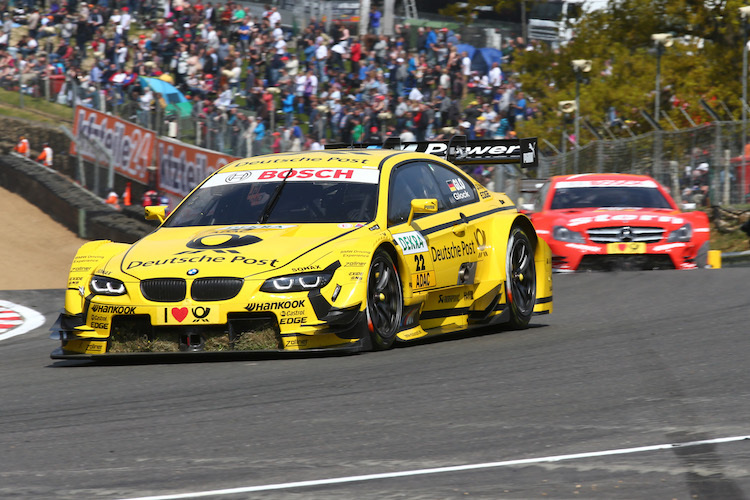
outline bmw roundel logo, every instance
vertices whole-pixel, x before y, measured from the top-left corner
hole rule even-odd
[[[189,276],[193,276],[199,273],[198,269],[194,268],[189,270],[187,272],[188,277]]]

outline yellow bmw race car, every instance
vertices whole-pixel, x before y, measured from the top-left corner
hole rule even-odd
[[[267,155],[235,161],[216,171],[196,187],[167,218],[164,207],[146,207],[146,218],[161,220],[160,228],[132,245],[95,240],[80,247],[70,271],[64,309],[52,330],[62,345],[51,354],[54,360],[154,353],[234,354],[252,351],[381,350],[403,341],[481,326],[503,324],[511,328],[525,328],[533,315],[552,312],[551,256],[549,247],[536,234],[530,221],[505,194],[489,192],[454,164],[518,163],[535,166],[536,139],[456,142],[425,142]]]

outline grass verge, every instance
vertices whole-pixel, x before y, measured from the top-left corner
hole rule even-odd
[[[13,117],[27,120],[53,124],[58,124],[62,122],[71,124],[73,120],[73,111],[70,107],[48,101],[42,98],[37,98],[27,95],[22,95],[18,92],[0,89],[0,115]]]

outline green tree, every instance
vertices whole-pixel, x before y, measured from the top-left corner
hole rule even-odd
[[[574,40],[557,48],[533,41],[534,51],[516,51],[511,70],[514,78],[521,86],[526,95],[533,98],[539,111],[536,119],[518,124],[518,135],[535,136],[560,144],[563,117],[558,110],[558,102],[575,99],[576,76],[570,62],[575,59],[590,59],[593,63],[592,71],[587,76],[588,82],[580,86],[581,115],[597,126],[601,126],[610,107],[614,107],[622,119],[632,124],[632,131],[639,133],[652,129],[640,115],[641,108],[653,114],[657,60],[655,44],[650,35],[657,33],[672,33],[675,44],[663,50],[661,57],[661,108],[679,128],[690,125],[679,108],[684,108],[697,123],[711,120],[699,104],[701,97],[721,110],[723,101],[735,119],[741,116],[743,27],[739,9],[744,3],[740,0],[615,0],[605,3],[602,9],[586,13],[574,24]],[[478,4],[492,5],[498,10],[521,3],[513,0],[490,1],[470,0],[468,9]],[[595,138],[582,127],[581,144]],[[623,129],[616,129],[612,132],[621,135],[628,133]],[[671,127],[666,120],[661,120],[663,128]]]

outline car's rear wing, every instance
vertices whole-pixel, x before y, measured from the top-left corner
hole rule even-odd
[[[455,136],[448,140],[409,142],[401,142],[398,137],[389,137],[382,143],[366,143],[350,144],[338,143],[325,145],[325,149],[341,149],[345,148],[360,149],[391,149],[432,154],[445,159],[457,165],[478,164],[509,164],[516,163],[525,168],[538,168],[537,138],[468,140],[465,136]]]

